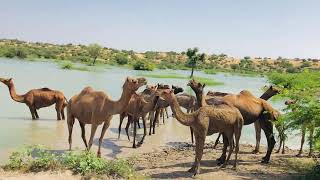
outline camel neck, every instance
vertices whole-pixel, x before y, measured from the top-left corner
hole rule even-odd
[[[194,120],[193,112],[192,114],[190,114],[184,113],[181,109],[181,107],[180,107],[176,97],[174,95],[172,100],[169,104],[171,108],[171,109],[175,116],[178,121],[182,124],[186,126],[191,126],[191,125]]]
[[[204,96],[205,96],[203,92],[197,92],[195,91],[196,96],[197,100],[197,101],[199,108],[205,106],[206,104],[206,102]]]
[[[111,113],[110,114],[114,115],[115,114],[119,114],[123,112],[126,108],[129,103],[130,100],[132,95],[136,92],[135,91],[125,90],[125,88],[122,92],[120,99],[118,101],[114,101],[111,103],[111,107],[106,107],[108,108],[107,111]],[[109,103],[104,103],[107,104]]]
[[[143,111],[146,112],[152,111],[155,107],[158,99],[160,97],[155,95],[156,94],[150,94],[152,95],[148,95],[145,99],[147,102],[143,108]]]
[[[16,94],[16,92],[14,84],[8,86],[10,95],[13,100],[17,102],[24,103],[24,97],[21,95]]]
[[[269,99],[277,93],[272,92],[269,90],[268,90],[260,96],[261,99],[268,100]]]

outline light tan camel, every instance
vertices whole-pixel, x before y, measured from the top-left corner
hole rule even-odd
[[[120,120],[119,131],[119,135],[120,137],[121,124],[123,120],[126,115],[128,116],[128,119],[126,127],[126,133],[129,140],[131,140],[129,138],[128,129],[131,122],[135,123],[134,124],[134,133],[133,148],[136,148],[135,137],[136,139],[136,123],[139,119],[141,117],[143,121],[144,130],[144,134],[141,140],[138,144],[139,146],[143,144],[144,139],[147,133],[146,130],[146,115],[151,112],[154,111],[156,103],[158,96],[155,95],[157,88],[156,86],[148,86],[147,89],[148,89],[150,93],[149,95],[141,93],[142,94],[136,94],[132,96],[127,107],[125,112],[121,114]]]
[[[200,108],[196,111],[192,113],[184,113],[181,109],[177,100],[172,90],[162,90],[159,96],[169,103],[173,113],[178,121],[182,124],[186,126],[192,127],[194,131],[196,144],[196,152],[195,161],[192,168],[188,170],[196,175],[200,173],[200,162],[203,154],[203,150],[206,137],[215,133],[219,132],[223,132],[228,139],[230,143],[229,153],[227,158],[222,167],[225,167],[230,158],[234,148],[234,145],[232,140],[234,135],[236,140],[235,149],[235,158],[234,167],[236,167],[237,161],[237,156],[239,149],[239,140],[241,135],[241,131],[243,124],[243,119],[238,109],[232,106],[226,105],[222,105],[219,107],[209,106],[205,106]]]
[[[32,117],[32,119],[38,119],[39,117],[37,110],[41,108],[50,106],[54,104],[55,104],[55,108],[57,113],[57,120],[65,119],[64,112],[64,108],[65,108],[67,104],[67,100],[62,92],[56,90],[52,90],[48,88],[34,89],[33,89],[22,95],[18,95],[16,92],[13,80],[12,78],[7,79],[3,78],[0,78],[0,81],[6,85],[9,89],[9,92],[12,99],[17,102],[24,103],[29,107]]]
[[[94,91],[91,87],[87,87],[82,90],[79,94],[75,95],[71,98],[67,107],[67,119],[69,134],[69,148],[71,151],[72,139],[72,131],[75,118],[79,121],[82,133],[82,138],[87,149],[90,150],[97,127],[104,122],[99,141],[99,145],[97,155],[99,157],[101,157],[101,146],[104,135],[110,124],[113,115],[118,114],[124,112],[132,95],[136,93],[136,90],[140,87],[146,84],[146,78],[133,78],[127,77],[123,86],[122,94],[119,100],[115,101],[111,100],[109,96],[101,91]],[[85,136],[85,124],[92,124],[91,128],[91,132],[90,139],[88,145]]]
[[[213,105],[219,105],[224,102],[230,104],[239,109],[244,119],[244,126],[252,123],[259,119],[261,126],[265,133],[267,138],[268,144],[268,150],[265,157],[264,156],[261,163],[268,163],[270,159],[271,154],[275,144],[273,133],[273,125],[271,121],[260,120],[260,116],[261,117],[265,111],[269,112],[273,118],[272,120],[276,119],[279,115],[279,112],[276,110],[269,104],[264,100],[260,98],[255,97],[248,91],[245,90],[240,92],[240,93],[236,95],[230,94],[220,97],[212,97],[209,99],[206,98],[205,101],[208,104]],[[198,86],[195,92],[196,92],[197,99],[203,92],[203,88],[202,84],[193,80],[188,83],[190,84],[192,82],[199,85]],[[226,152],[224,150],[222,156],[217,160],[221,163],[225,162],[224,161],[226,156]],[[224,144],[228,143],[226,138],[224,138]],[[212,104],[207,102],[215,102]],[[203,101],[205,100],[197,100],[199,101]]]

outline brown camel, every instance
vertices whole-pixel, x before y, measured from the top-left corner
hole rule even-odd
[[[8,79],[0,78],[0,81],[3,83],[9,88],[9,92],[12,99],[17,102],[24,103],[29,107],[32,117],[32,119],[38,119],[39,117],[37,110],[44,107],[48,107],[54,104],[55,104],[55,108],[57,113],[57,120],[65,119],[64,112],[64,108],[65,108],[67,104],[67,100],[62,92],[56,90],[52,90],[48,88],[34,89],[33,89],[22,95],[18,95],[16,92],[13,80],[12,78]]]
[[[239,141],[243,124],[243,119],[241,114],[238,109],[232,106],[226,105],[221,105],[220,107],[208,106],[204,106],[200,108],[196,111],[192,113],[184,113],[181,109],[178,102],[176,97],[173,92],[173,90],[168,89],[161,91],[160,96],[163,99],[168,102],[177,120],[182,124],[190,127],[194,130],[196,146],[196,152],[195,161],[192,168],[188,170],[196,175],[200,173],[200,162],[203,154],[203,150],[206,137],[215,133],[219,132],[223,132],[225,136],[229,140],[230,144],[228,156],[222,167],[225,167],[230,158],[234,148],[234,145],[232,140],[234,135],[236,140],[235,147],[235,155],[234,168],[237,164],[237,156],[239,149]]]
[[[154,110],[158,96],[155,95],[157,88],[156,86],[148,86],[147,88],[149,89],[151,93],[150,95],[140,94],[136,94],[132,96],[130,100],[127,108],[125,112],[120,115],[122,115],[120,121],[121,124],[122,123],[124,117],[123,116],[127,115],[128,119],[126,127],[126,133],[129,140],[131,140],[129,138],[128,129],[131,122],[135,123],[134,124],[134,133],[133,148],[136,148],[135,140],[136,136],[136,123],[139,119],[141,117],[143,121],[144,130],[144,134],[141,140],[138,144],[139,146],[143,144],[144,139],[147,133],[146,130],[146,120],[145,118],[147,114]],[[121,125],[120,123],[119,127],[119,137],[120,135]]]
[[[261,131],[261,127],[259,119],[258,121],[255,121],[254,124],[256,135],[256,144],[255,149],[251,152],[254,153],[258,153],[260,152],[259,147],[260,149]],[[260,97],[261,99],[268,100],[275,95],[279,94],[280,92],[281,91],[277,88],[273,86],[270,86],[265,93],[263,93]],[[223,96],[228,95],[228,93],[216,92],[210,91],[206,94],[210,96]],[[219,141],[221,134],[219,134],[217,139],[216,140],[214,145],[213,148],[215,148],[219,142]],[[213,101],[216,99],[208,99],[208,104],[216,104],[215,102],[211,102],[209,101]],[[267,120],[266,118],[271,116],[263,116],[262,119]]]
[[[263,158],[262,163],[269,163],[270,156],[274,147],[275,142],[273,134],[273,126],[272,122],[259,119],[263,112],[266,111],[270,113],[274,120],[279,116],[279,112],[276,110],[269,104],[265,100],[256,97],[252,95],[249,91],[244,90],[236,95],[230,94],[220,97],[212,97],[209,99],[205,99],[205,102],[205,103],[210,104],[207,102],[214,102],[218,105],[223,104],[223,102],[230,104],[238,108],[242,115],[244,119],[244,125],[247,125],[259,120],[262,128],[266,135],[268,143],[268,150],[265,157]],[[199,83],[193,80],[188,84],[193,83],[197,85],[196,93],[197,99],[203,92],[203,86]],[[221,163],[223,163],[225,159],[225,150],[222,155],[218,160]],[[228,143],[226,138],[224,138],[224,144]],[[204,100],[197,100],[200,102],[204,101]]]
[[[309,144],[309,150],[308,157],[312,157],[313,153],[313,140],[314,128],[315,128],[313,124],[309,125],[305,123],[301,125],[301,134],[302,132],[301,139],[300,148],[298,154],[297,153],[296,157],[301,157],[303,152],[303,146],[305,141],[305,137],[306,131],[308,128],[309,134],[309,135],[311,142]],[[285,102],[286,105],[291,106],[295,105],[297,102],[297,100],[294,100],[290,99]],[[294,111],[295,111],[296,108],[291,109]]]
[[[72,139],[72,131],[75,118],[78,119],[81,128],[82,134],[82,138],[87,149],[90,150],[97,127],[104,122],[99,141],[99,145],[97,155],[99,157],[101,157],[101,146],[104,135],[110,124],[113,115],[118,114],[124,112],[132,95],[142,86],[146,84],[146,78],[133,78],[127,77],[123,86],[122,95],[118,101],[111,100],[108,95],[101,91],[94,91],[91,87],[87,87],[82,90],[79,94],[73,96],[70,100],[67,107],[67,119],[69,134],[69,148],[71,151]],[[90,139],[88,145],[85,136],[85,124],[92,124],[91,128],[91,132]]]

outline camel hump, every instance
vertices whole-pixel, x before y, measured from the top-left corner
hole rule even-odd
[[[81,92],[81,94],[85,94],[91,92],[93,92],[93,88],[89,86],[87,87],[85,87]]]
[[[240,94],[250,96],[254,96],[251,92],[247,90],[244,90],[240,92]]]
[[[40,89],[43,91],[52,91],[52,89],[45,87]]]

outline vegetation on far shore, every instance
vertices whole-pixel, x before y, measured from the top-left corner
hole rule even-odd
[[[42,146],[36,145],[38,146],[27,146],[18,151],[12,152],[9,159],[9,162],[2,167],[4,170],[19,171],[25,173],[30,172],[51,171],[66,170],[70,170],[76,174],[89,177],[97,177],[104,178],[102,177],[121,178],[136,178],[134,177],[145,178],[141,175],[137,174],[133,166],[133,159],[127,159],[107,160],[103,158],[99,158],[93,153],[89,151],[81,151],[79,150],[61,153],[49,150]]]
[[[156,68],[161,69],[178,69],[185,70],[189,69],[200,70],[210,74],[218,72],[235,73],[241,75],[259,75],[271,72],[280,72],[295,73],[303,71],[305,69],[316,70],[320,70],[320,64],[319,59],[298,59],[300,58],[291,59],[280,57],[276,59],[272,59],[268,57],[252,57],[246,56],[239,59],[223,54],[197,54],[198,50],[197,48],[189,49],[185,52],[165,52],[147,51],[143,53],[135,52],[131,50],[119,50],[111,48],[103,47],[97,44],[85,45],[64,44],[62,45],[48,43],[32,42],[27,42],[14,39],[0,39],[0,57],[27,59],[30,60],[38,60],[45,59],[59,61],[65,61],[65,60],[77,63],[81,63],[89,65],[100,64],[116,65],[121,66],[130,67],[137,70],[147,70],[151,71]],[[68,65],[61,67],[68,69],[73,69]]]
[[[145,73],[139,73],[138,76],[149,77],[149,78],[166,79],[190,79],[190,77],[182,76],[184,75],[174,74],[163,74]],[[222,85],[225,83],[216,81],[212,78],[199,77],[195,76],[192,78],[198,81],[207,85],[208,86],[215,86]]]

